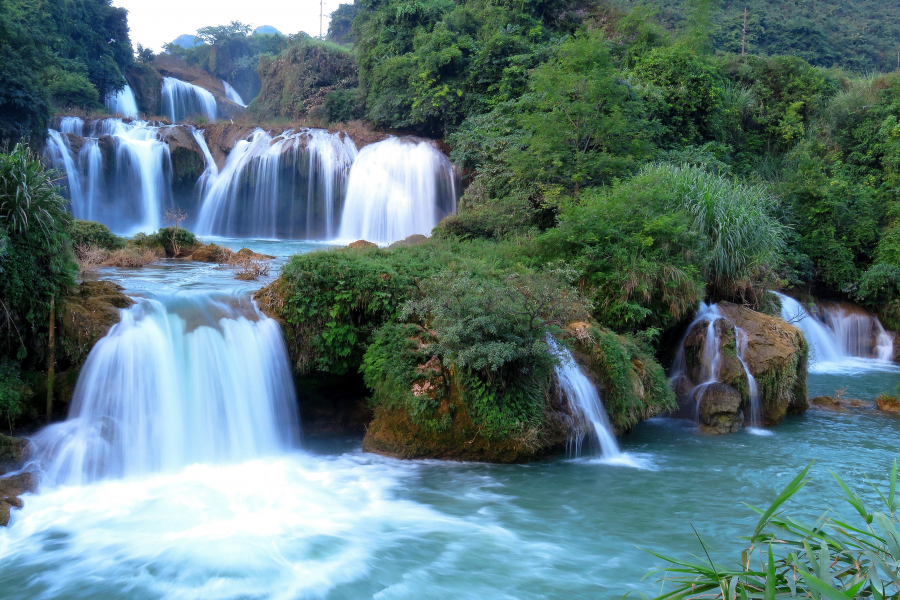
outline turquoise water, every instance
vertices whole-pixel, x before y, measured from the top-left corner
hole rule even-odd
[[[798,471],[814,459],[813,480],[791,503],[796,515],[817,516],[838,494],[828,469],[851,481],[885,481],[888,467],[896,457],[900,417],[864,408],[837,413],[815,410],[788,418],[767,437],[746,432],[725,436],[706,436],[684,421],[653,419],[619,440],[623,450],[650,467],[641,470],[561,457],[523,466],[395,460],[362,453],[359,438],[307,438],[296,452],[241,464],[189,466],[183,472],[50,490],[26,497],[24,510],[14,512],[9,529],[0,530],[0,598],[324,598],[328,599],[513,598],[620,598],[630,590],[659,591],[648,571],[661,563],[645,550],[681,556],[701,550],[690,525],[714,548],[735,559],[742,547],[737,536],[750,534],[758,517],[743,503],[766,506]],[[129,291],[213,285],[232,280],[214,267],[173,264],[121,278]],[[839,375],[811,375],[810,395],[832,394],[837,388],[868,403],[900,383],[900,372],[859,370]]]

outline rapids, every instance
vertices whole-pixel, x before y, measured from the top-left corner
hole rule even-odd
[[[173,398],[160,395],[156,406],[148,406],[149,394],[131,394],[128,379],[114,377],[95,397],[95,408],[128,401],[152,411],[174,408],[174,397],[186,406],[165,416],[165,427],[142,432],[129,450],[179,447],[216,449],[211,455],[184,450],[185,460],[126,469],[117,466],[85,485],[59,471],[38,494],[24,495],[25,508],[13,512],[9,528],[0,528],[0,598],[150,599],[347,598],[619,598],[630,590],[653,594],[660,590],[647,570],[662,563],[644,550],[683,557],[702,552],[691,526],[717,550],[735,558],[759,516],[741,503],[764,507],[814,457],[813,480],[789,506],[792,516],[817,517],[836,492],[828,468],[857,483],[866,475],[882,485],[896,452],[894,441],[900,417],[871,410],[872,399],[900,383],[900,371],[855,369],[836,375],[813,373],[809,379],[810,395],[831,394],[840,386],[848,397],[862,398],[867,408],[839,413],[812,410],[801,416],[789,416],[768,438],[741,433],[720,436],[700,435],[690,421],[651,419],[616,441],[620,451],[647,466],[643,469],[625,469],[596,460],[561,457],[524,465],[399,461],[360,452],[360,439],[353,436],[288,438],[290,415],[265,424],[242,418],[216,436],[204,425],[231,415],[232,399],[242,397],[247,410],[264,412],[290,391],[285,381],[273,395],[263,383],[285,357],[250,349],[280,346],[272,322],[259,316],[246,296],[258,283],[237,282],[228,268],[171,260],[143,269],[103,269],[94,276],[119,281],[138,301],[103,346],[122,350],[142,336],[160,351],[132,363],[141,370],[169,363]],[[216,239],[220,244],[278,255],[276,269],[289,254],[324,246],[310,243]],[[90,410],[84,396],[72,416],[103,421],[101,428],[119,427],[108,410]],[[55,425],[39,435],[80,444]],[[260,447],[238,443],[251,428]],[[98,346],[96,369],[112,356]],[[51,443],[44,466],[57,464]],[[870,488],[858,487],[864,499],[872,501]],[[191,350],[174,360],[178,346]],[[100,454],[121,451],[113,443]]]

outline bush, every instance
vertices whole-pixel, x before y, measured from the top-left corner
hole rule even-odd
[[[5,359],[0,359],[0,419],[5,420],[10,430],[10,435],[12,435],[12,428],[13,424],[22,411],[22,400],[21,396],[24,385],[20,378],[19,366],[15,362]]]
[[[112,251],[125,247],[127,242],[125,238],[116,235],[111,232],[108,227],[100,223],[89,221],[75,220],[72,225],[72,239],[75,246],[92,246]]]
[[[15,355],[20,361],[29,355],[29,349],[39,345],[47,326],[50,300],[61,296],[75,283],[74,276],[77,271],[70,236],[72,218],[66,211],[67,201],[57,193],[56,172],[46,170],[40,158],[25,145],[19,144],[8,154],[0,154],[0,288],[0,357]]]

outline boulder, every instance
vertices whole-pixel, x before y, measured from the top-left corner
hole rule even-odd
[[[828,396],[820,396],[809,400],[809,406],[825,410],[840,411],[844,410],[844,407],[840,401]]]
[[[27,456],[29,448],[29,443],[27,439],[0,434],[0,473],[4,473],[18,468],[24,461]]]
[[[756,381],[765,425],[777,425],[786,415],[803,412],[809,407],[806,391],[806,382],[808,347],[801,331],[780,319],[729,302],[720,302],[716,305],[723,318],[717,320],[714,327],[719,339],[718,350],[720,361],[718,381],[736,389],[742,395],[745,415],[750,401],[750,388],[745,369],[738,354],[740,349],[748,369]],[[704,320],[697,323],[688,333],[683,344],[685,359],[685,375],[694,386],[704,382],[699,380],[709,322]],[[746,348],[738,349],[738,328],[746,338]],[[681,386],[692,389],[691,384]]]
[[[743,400],[741,395],[735,388],[719,382],[711,384],[704,389],[699,404],[700,429],[705,432],[715,434],[733,433],[739,431],[744,420],[744,415],[742,410]]]
[[[12,508],[23,508],[23,502],[20,497],[24,493],[36,491],[36,481],[33,475],[29,473],[21,473],[10,477],[0,478],[0,526],[4,526],[8,525],[10,518],[10,513]]]
[[[358,249],[365,248],[377,248],[378,246],[377,244],[364,240],[358,240],[353,242],[348,245],[348,248]]]
[[[876,408],[881,411],[885,412],[900,413],[900,401],[896,398],[885,395],[881,395],[876,400]]]

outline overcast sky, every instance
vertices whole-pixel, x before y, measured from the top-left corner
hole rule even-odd
[[[270,25],[287,34],[303,31],[314,36],[319,36],[319,22],[320,4],[318,0],[219,0],[212,2],[205,0],[114,0],[113,5],[127,9],[131,40],[135,48],[138,43],[160,52],[163,43],[170,42],[183,33],[192,34],[198,29],[205,26],[226,24],[236,20],[253,26]],[[330,13],[340,4],[340,0],[324,0],[323,28],[327,32]]]

